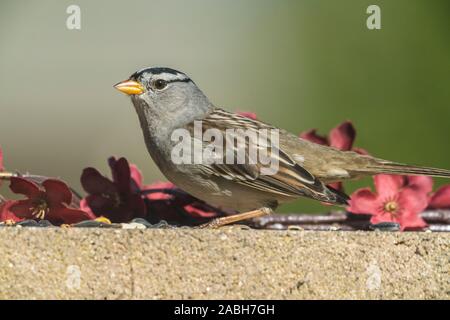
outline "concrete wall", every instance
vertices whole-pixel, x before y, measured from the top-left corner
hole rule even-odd
[[[113,299],[187,299],[220,298],[233,299],[248,298],[253,299],[355,298],[386,299],[391,298],[450,299],[450,233],[323,232],[242,230],[237,227],[216,230],[162,229],[131,230],[95,229],[25,228],[5,227],[0,229],[0,299],[25,298],[30,299],[62,298]]]

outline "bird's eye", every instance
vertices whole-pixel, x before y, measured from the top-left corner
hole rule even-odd
[[[165,80],[161,79],[158,79],[154,81],[154,87],[159,90],[160,90],[164,89],[167,85],[167,82]]]

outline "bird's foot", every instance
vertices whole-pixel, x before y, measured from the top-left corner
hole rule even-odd
[[[271,214],[273,211],[269,208],[265,207],[260,209],[252,211],[237,214],[225,217],[217,218],[207,223],[201,225],[196,228],[202,229],[209,228],[213,228],[213,229],[244,220],[255,218]]]

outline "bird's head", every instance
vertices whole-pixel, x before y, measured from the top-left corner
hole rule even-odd
[[[190,78],[184,73],[173,69],[162,67],[154,67],[140,70],[132,74],[128,79],[113,86],[118,90],[130,96],[138,114],[157,118],[161,120],[165,119],[181,120],[189,120],[202,114],[210,108],[210,104],[207,98]]]

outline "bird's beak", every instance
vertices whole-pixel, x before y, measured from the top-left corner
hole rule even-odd
[[[113,86],[116,88],[116,89],[128,95],[137,95],[142,94],[145,90],[143,86],[140,83],[133,80],[126,80],[121,82]]]

